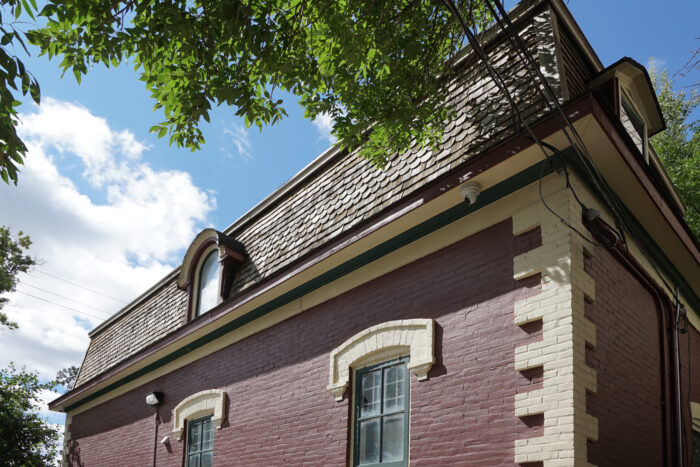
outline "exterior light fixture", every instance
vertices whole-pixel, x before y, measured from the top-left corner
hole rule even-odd
[[[477,182],[468,182],[461,187],[461,194],[464,200],[469,202],[470,205],[476,202],[477,198],[481,191],[481,185]]]
[[[146,397],[146,403],[151,406],[156,406],[161,404],[164,398],[164,394],[161,392],[151,392],[153,393],[149,393]]]

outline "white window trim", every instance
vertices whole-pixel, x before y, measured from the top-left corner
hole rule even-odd
[[[173,432],[177,434],[177,439],[180,440],[184,429],[185,421],[204,417],[209,415],[213,416],[211,420],[217,429],[221,429],[225,414],[226,391],[222,390],[206,390],[191,395],[183,400],[172,410],[173,428]]]
[[[386,322],[376,325],[357,333],[331,352],[330,357],[330,367],[329,384],[327,388],[333,395],[337,401],[341,401],[349,384],[351,370],[396,357],[409,355],[409,361],[406,367],[415,374],[419,380],[425,380],[430,369],[435,362],[434,349],[434,319],[411,319]]]

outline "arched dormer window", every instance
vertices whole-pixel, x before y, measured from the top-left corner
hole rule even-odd
[[[219,270],[217,250],[213,250],[207,254],[198,272],[198,286],[196,292],[197,303],[194,311],[195,317],[215,307],[219,301]]]
[[[188,291],[188,308],[187,319],[193,319],[207,312],[218,305],[229,295],[235,276],[236,269],[246,261],[245,249],[241,243],[230,237],[213,229],[204,229],[194,240],[186,252],[177,282],[179,289]]]

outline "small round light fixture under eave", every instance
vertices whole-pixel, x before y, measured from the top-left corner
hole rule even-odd
[[[161,392],[153,392],[146,395],[146,404],[152,406],[157,406],[161,404],[163,402],[164,398],[164,394]]]

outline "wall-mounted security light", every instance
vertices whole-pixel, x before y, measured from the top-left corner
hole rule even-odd
[[[464,200],[469,202],[469,204],[473,204],[476,202],[477,198],[481,191],[481,185],[477,182],[469,182],[464,184],[461,188],[461,193]]]
[[[164,398],[164,394],[161,392],[151,392],[153,393],[149,393],[146,397],[146,403],[151,406],[156,406],[161,404]]]

